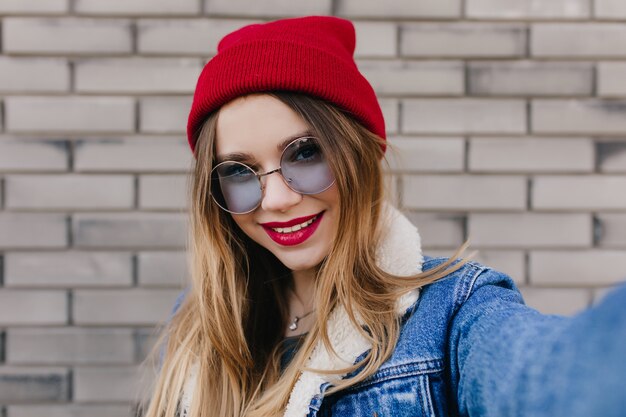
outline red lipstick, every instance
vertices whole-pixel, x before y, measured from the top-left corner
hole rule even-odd
[[[273,241],[281,245],[288,246],[293,246],[304,242],[315,232],[321,221],[324,212],[322,212],[317,214],[293,219],[287,222],[275,222],[261,223],[261,224],[268,235]],[[273,228],[285,228],[297,225],[308,221],[314,218],[316,219],[309,225],[296,231],[286,233],[273,230]]]

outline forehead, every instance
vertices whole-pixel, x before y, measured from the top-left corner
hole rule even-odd
[[[216,128],[216,153],[219,157],[229,153],[238,152],[244,152],[254,154],[262,154],[275,151],[277,146],[287,138],[309,129],[308,125],[300,116],[284,103],[272,96],[261,94],[256,94],[238,98],[224,105],[219,111]]]

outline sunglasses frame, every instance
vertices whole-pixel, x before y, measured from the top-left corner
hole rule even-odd
[[[242,165],[251,171],[256,176],[261,192],[261,197],[256,205],[250,210],[243,212],[234,212],[222,206],[215,197],[211,186],[209,189],[209,194],[214,202],[223,210],[232,214],[246,214],[250,213],[258,208],[264,198],[265,186],[262,180],[262,177],[278,172],[287,186],[293,191],[303,195],[313,195],[321,193],[327,190],[334,184],[336,180],[333,174],[333,180],[328,186],[321,190],[314,193],[305,193],[294,189],[290,184],[290,180],[283,175],[282,169],[282,161],[286,151],[295,143],[303,139],[314,139],[319,145],[319,140],[316,136],[306,135],[294,139],[287,145],[285,147],[281,153],[279,160],[280,167],[263,173],[259,173],[246,164],[238,161],[229,160],[220,162],[213,167],[210,173],[210,181],[213,182],[213,176],[217,168],[221,165],[228,163],[236,163]]]

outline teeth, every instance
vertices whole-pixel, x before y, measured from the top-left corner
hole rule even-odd
[[[290,227],[282,228],[273,228],[271,229],[279,233],[291,233],[295,231],[301,230],[303,228],[307,227],[311,224],[316,220],[317,216],[315,216],[315,217],[305,222]]]

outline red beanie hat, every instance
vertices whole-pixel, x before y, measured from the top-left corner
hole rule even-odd
[[[199,76],[188,121],[187,133],[192,152],[201,127],[208,115],[230,101],[247,93],[280,90],[300,92],[324,99],[345,110],[368,129],[382,138],[386,138],[383,115],[373,89],[357,68],[353,55],[355,47],[355,32],[353,24],[345,19],[329,16],[311,16],[298,18],[283,19],[266,23],[245,26],[227,35],[219,42],[217,54],[208,62]]]

